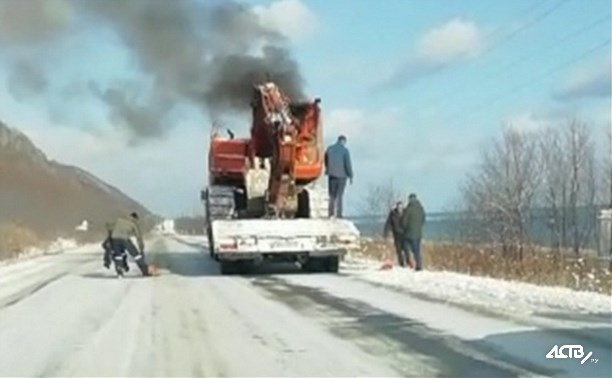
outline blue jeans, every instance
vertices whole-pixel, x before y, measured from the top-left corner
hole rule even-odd
[[[413,254],[416,265],[415,270],[422,270],[422,266],[421,249],[420,251],[421,243],[421,239],[404,239],[404,250],[407,254],[409,250]]]
[[[329,201],[329,217],[335,216],[338,218],[343,218],[343,195],[345,190],[347,179],[346,177],[336,177],[330,176],[328,181]]]
[[[130,239],[120,239],[112,238],[111,240],[113,251],[113,257],[116,261],[124,258],[126,251],[133,257],[137,264],[143,275],[149,275],[148,266],[145,261],[144,254],[136,248],[136,247]]]

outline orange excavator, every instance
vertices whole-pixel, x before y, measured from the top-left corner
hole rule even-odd
[[[320,183],[324,162],[320,100],[292,102],[273,81],[254,86],[252,97],[252,121],[249,138],[236,139],[230,131],[228,136],[222,136],[220,128],[214,127],[211,135],[208,159],[209,185],[201,194],[206,212],[206,225],[210,254],[220,263],[222,274],[246,272],[255,264],[265,261],[291,261],[310,271],[338,272],[340,257],[351,249],[358,247],[360,234],[354,223],[348,220],[328,218],[328,199],[326,187]]]

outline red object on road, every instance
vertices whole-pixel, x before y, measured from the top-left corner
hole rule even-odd
[[[158,276],[159,274],[158,267],[154,264],[150,263],[148,267],[149,272],[151,275],[152,276]]]
[[[380,269],[381,270],[388,270],[392,269],[394,265],[392,261],[393,260],[387,259],[385,260],[384,260],[383,264]]]

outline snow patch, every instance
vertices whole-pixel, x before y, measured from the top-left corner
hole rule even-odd
[[[404,289],[417,294],[422,294],[435,299],[461,304],[482,307],[515,315],[529,315],[545,312],[566,312],[574,314],[608,314],[612,315],[612,298],[607,295],[589,292],[581,292],[561,287],[550,287],[514,281],[468,275],[449,271],[422,271],[418,272],[401,268],[395,268],[391,270],[380,270],[381,263],[362,259],[350,258],[344,264],[343,271],[365,281],[382,285]]]
[[[73,239],[58,238],[47,246],[43,248],[35,247],[26,248],[23,252],[12,258],[0,262],[0,267],[20,262],[41,256],[68,252],[79,247],[77,241]]]
[[[173,234],[172,237],[173,238],[178,241],[183,243],[195,245],[199,245],[204,248],[208,248],[208,241],[206,236],[198,235],[191,235]]]

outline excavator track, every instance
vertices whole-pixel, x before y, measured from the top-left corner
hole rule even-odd
[[[234,191],[231,187],[217,186],[210,186],[206,191],[205,196],[206,210],[208,218],[212,220],[223,219],[228,219],[232,218],[235,206]]]
[[[216,259],[216,256],[214,252],[214,236],[212,224],[218,220],[226,220],[231,219],[234,213],[235,209],[234,191],[231,187],[217,186],[209,186],[203,193],[202,198],[204,202],[207,220],[207,225],[206,229],[209,246],[209,252],[210,256]]]

